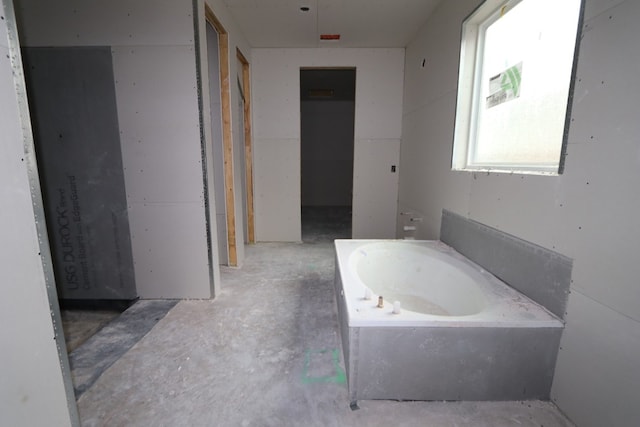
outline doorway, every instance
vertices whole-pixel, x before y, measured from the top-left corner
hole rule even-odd
[[[236,132],[241,140],[239,146],[243,153],[241,165],[242,169],[243,211],[245,243],[251,244],[255,244],[255,225],[253,181],[253,159],[252,138],[250,66],[248,61],[240,49],[236,49],[236,55],[238,62],[238,80],[239,100],[237,118],[239,116],[238,125],[243,127]]]
[[[243,219],[253,212],[253,201],[247,198],[253,195],[248,189],[252,179],[235,177],[234,167],[239,167],[241,172],[252,173],[252,169],[245,158],[243,163],[234,156],[234,151],[246,152],[247,143],[250,151],[251,141],[249,115],[246,109],[251,107],[246,101],[240,109],[241,113],[235,112],[243,119],[245,132],[235,140],[245,146],[245,150],[234,146],[232,127],[231,82],[230,70],[231,60],[228,33],[209,7],[205,5],[208,60],[208,69],[211,109],[214,181],[216,204],[216,216],[218,235],[219,263],[231,266],[238,266],[244,255]],[[237,50],[237,58],[244,61],[241,65],[243,76],[239,96],[244,99],[248,99],[249,86],[244,79],[246,66],[246,79],[249,78],[248,63],[242,54]],[[236,191],[245,201],[236,205]],[[238,129],[234,129],[238,136],[242,133]],[[243,186],[236,189],[236,184]],[[240,217],[240,224],[236,219]]]
[[[307,242],[325,241],[339,238],[351,238],[353,185],[355,99],[356,68],[302,68],[300,73],[301,147],[301,199],[302,241]]]

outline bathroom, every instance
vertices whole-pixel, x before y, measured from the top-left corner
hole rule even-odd
[[[636,189],[640,171],[634,102],[640,88],[632,83],[638,70],[637,25],[640,7],[635,1],[586,0],[564,173],[560,176],[451,172],[451,160],[461,23],[480,1],[441,1],[421,29],[403,47],[342,49],[338,47],[274,48],[251,45],[234,19],[230,1],[207,2],[227,31],[233,51],[237,45],[250,62],[252,77],[255,220],[256,242],[300,242],[299,134],[298,75],[300,67],[357,67],[353,221],[353,238],[400,238],[405,220],[399,213],[411,211],[421,218],[415,233],[417,239],[438,239],[443,208],[573,259],[572,282],[550,400],[578,426],[635,425],[639,424],[637,355],[640,351],[640,299],[638,249],[640,230],[636,219],[640,198]],[[138,172],[126,166],[141,153],[155,151],[156,145],[135,148],[137,139],[162,143],[162,154],[149,161],[127,200],[138,295],[144,299],[206,299],[218,296],[221,271],[216,262],[209,272],[205,214],[199,198],[203,187],[196,70],[203,58],[195,56],[192,2],[140,2],[130,8],[104,7],[95,16],[69,0],[67,8],[38,4],[37,13],[28,14],[36,1],[13,1],[23,18],[38,22],[21,35],[23,46],[112,45],[119,100],[130,109],[119,108],[124,167],[133,175]],[[21,305],[27,318],[51,327],[48,306],[42,304],[45,286]],[[29,243],[9,237],[3,242],[3,254]],[[176,60],[165,73],[153,65],[166,56]],[[238,265],[244,263],[243,233],[237,233]],[[152,125],[172,121],[174,137]],[[52,400],[52,413],[66,410],[65,400]],[[109,18],[118,24],[105,30],[96,23]],[[180,117],[165,101],[169,98],[180,107]],[[196,1],[198,17],[204,17],[204,2]],[[147,217],[159,228],[146,233]],[[231,90],[231,105],[237,105],[239,94]],[[231,75],[237,74],[238,64],[231,60]],[[234,201],[239,213],[242,198],[236,194]],[[126,113],[147,115],[134,121]],[[193,225],[185,228],[170,227],[178,222]],[[50,393],[65,395],[61,385]],[[81,16],[80,24],[73,24],[73,14]],[[162,247],[165,241],[173,241],[173,248]],[[196,189],[183,195],[182,188]]]

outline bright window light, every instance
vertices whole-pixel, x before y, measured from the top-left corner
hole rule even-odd
[[[568,112],[577,36],[583,0],[486,0],[463,24],[463,29],[452,168],[458,170],[515,172],[553,174],[561,173],[563,152],[568,126]]]

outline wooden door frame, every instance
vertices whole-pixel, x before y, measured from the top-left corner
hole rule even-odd
[[[215,30],[218,34],[218,41],[220,76],[221,100],[222,113],[223,157],[224,170],[225,204],[227,230],[228,262],[228,266],[238,266],[237,256],[236,232],[234,174],[233,171],[233,145],[231,123],[231,110],[229,74],[230,76],[229,49],[229,39],[228,34],[224,27],[217,18],[209,6],[205,2],[205,19]]]
[[[244,97],[243,109],[244,133],[244,149],[245,171],[246,194],[247,216],[247,228],[248,234],[247,239],[250,244],[255,243],[254,195],[253,172],[252,138],[251,117],[251,101],[250,78],[250,66],[248,61],[239,48],[236,48],[236,55],[242,66],[242,82]]]

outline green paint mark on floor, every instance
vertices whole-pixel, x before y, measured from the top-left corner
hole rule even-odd
[[[322,349],[320,350],[307,350],[305,354],[304,368],[303,371],[302,382],[306,384],[317,383],[346,383],[346,377],[344,369],[340,365],[339,360],[339,350]]]

